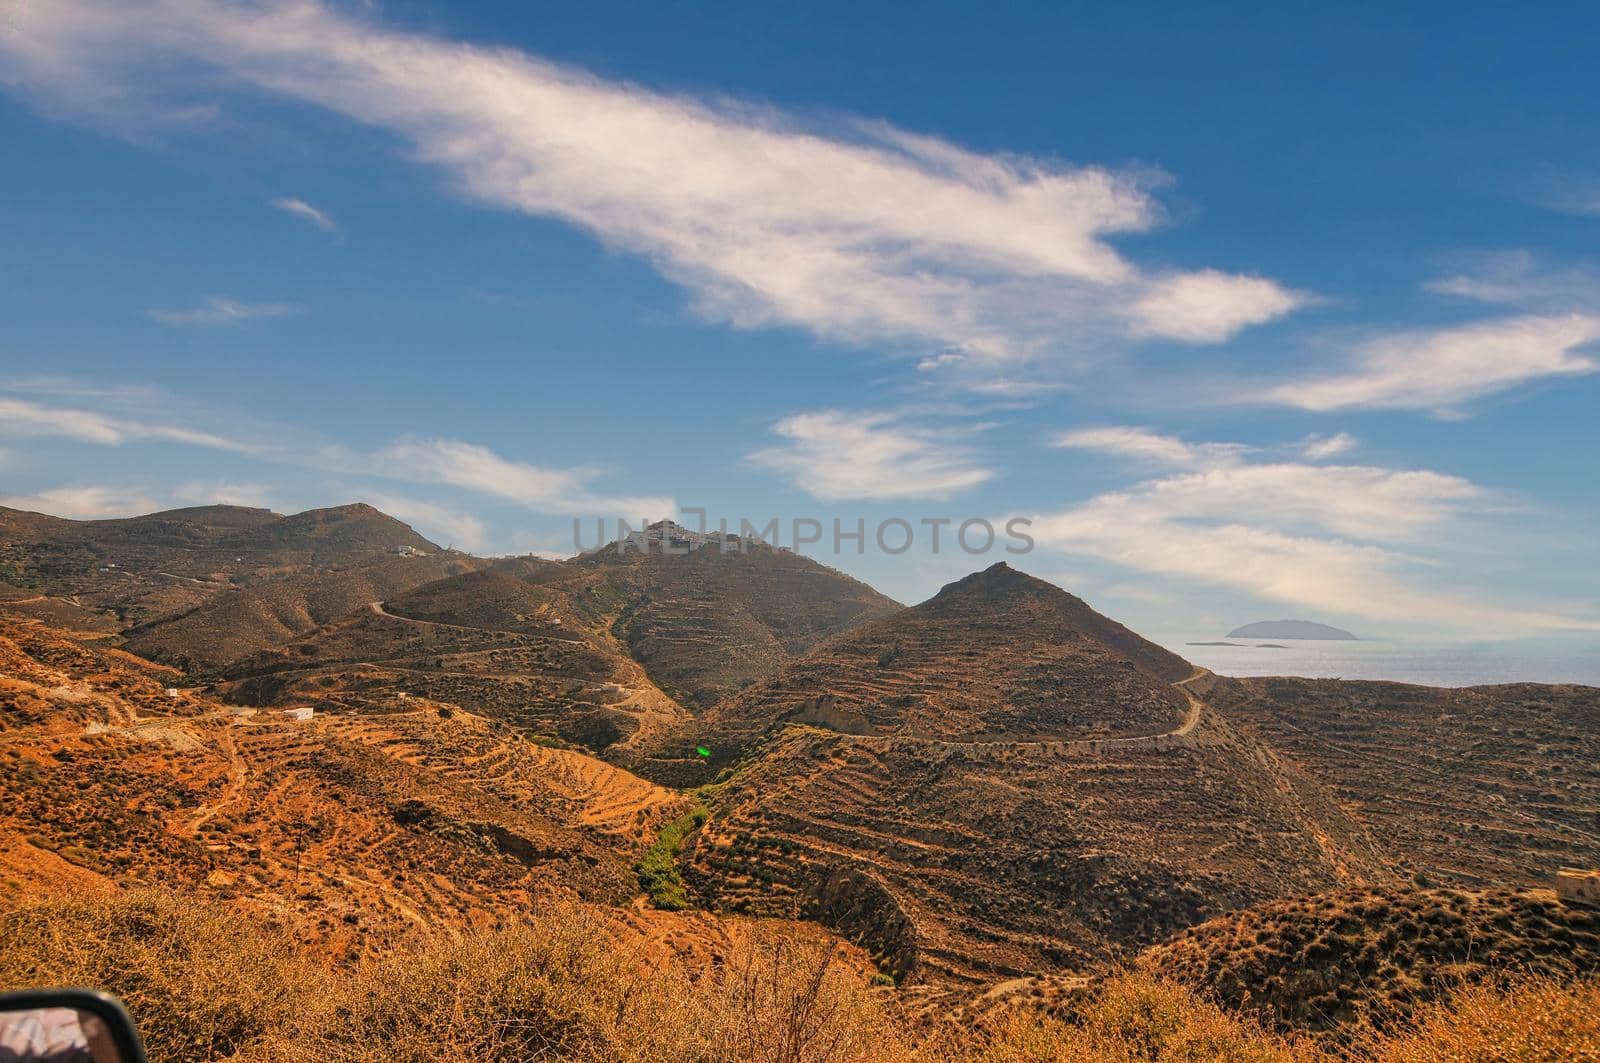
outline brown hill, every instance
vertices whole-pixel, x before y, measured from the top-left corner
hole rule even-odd
[[[1223,711],[1329,787],[1400,862],[1439,881],[1467,885],[1543,885],[1561,865],[1600,866],[1600,688],[1527,684],[1458,689],[1438,689],[1393,683],[1271,678],[1222,682],[1210,697]]]
[[[1420,1004],[1443,997],[1463,983],[1544,975],[1563,980],[1600,974],[1600,909],[1565,906],[1549,891],[1422,889],[1350,890],[1274,902],[1209,921],[1142,955],[1140,965],[1150,972],[1198,990],[1230,1008],[1247,1011],[1280,1030],[1335,1030],[1361,1026],[1392,1027],[1402,1023]]]
[[[426,584],[332,622],[279,649],[235,661],[221,671],[230,695],[246,703],[277,704],[310,698],[381,709],[406,692],[441,698],[529,730],[623,755],[687,719],[687,710],[661,686],[668,680],[708,698],[776,670],[796,652],[871,612],[899,608],[854,581],[798,556],[757,545],[743,554],[706,547],[681,555],[615,549],[562,564],[523,558],[497,560],[483,569]]]
[[[596,749],[639,741],[687,718],[683,708],[660,691],[610,632],[610,624],[575,607],[566,591],[529,582],[498,568],[436,581],[386,602],[375,602],[288,645],[240,660],[224,669],[219,690],[241,704],[278,705],[302,702],[382,714],[404,708],[407,697],[420,696],[449,702],[535,734],[558,737]]]
[[[1209,916],[1268,899],[1383,876],[1383,864],[1360,829],[1310,781],[1287,772],[1267,747],[1238,733],[1201,699],[1211,678],[1089,610],[1079,599],[999,565],[949,587],[928,603],[838,637],[696,723],[702,741],[745,756],[713,793],[714,816],[687,848],[688,877],[710,903],[741,910],[808,913],[872,946],[903,978],[971,981],[1079,965],[1154,941]],[[682,760],[640,766],[666,777],[687,777]]]
[[[899,611],[901,606],[864,584],[801,555],[752,540],[738,540],[726,551],[719,543],[663,522],[640,547],[615,544],[573,560],[572,565],[597,577],[589,595],[615,595],[622,605],[616,616],[616,632],[656,683],[692,710],[705,709],[758,680],[774,675],[783,665],[825,639],[855,625]],[[665,553],[675,541],[684,554]]]
[[[370,602],[388,599],[428,583],[469,570],[481,562],[461,555],[432,554],[417,556],[387,555],[348,567],[296,569],[284,575],[220,591],[190,611],[154,620],[125,632],[129,649],[142,655],[178,664],[190,670],[211,670],[248,655],[292,641],[319,626],[366,607]]]
[[[950,585],[926,603],[847,631],[790,665],[781,674],[708,713],[676,746],[681,759],[694,744],[711,748],[708,769],[733,761],[754,740],[778,725],[807,723],[849,733],[972,742],[1054,739],[1135,737],[1172,731],[1183,721],[1189,702],[1172,684],[1195,673],[1188,663],[1093,611],[1080,599],[1001,563]]]
[[[0,581],[52,596],[72,596],[84,607],[116,615],[126,626],[195,608],[221,589],[297,569],[339,567],[405,549],[437,554],[440,549],[400,522],[362,503],[283,516],[265,510],[228,506],[208,506],[113,520],[74,521],[0,508]]]
[[[306,721],[225,705],[192,691],[167,692],[175,672],[128,654],[76,645],[41,625],[0,623],[0,904],[61,892],[154,883],[235,902],[291,926],[300,939],[344,957],[380,950],[406,932],[504,922],[533,906],[563,897],[623,903],[639,889],[631,863],[664,823],[683,811],[686,799],[576,752],[545,749],[481,717],[424,698],[383,717],[318,714]]]

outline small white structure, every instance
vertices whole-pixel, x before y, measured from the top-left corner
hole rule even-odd
[[[296,706],[280,710],[279,715],[288,720],[302,722],[310,720],[314,714],[314,709],[309,706]]]
[[[165,692],[168,697],[176,699],[182,695],[178,688],[166,688]]]
[[[1563,868],[1557,871],[1555,879],[1555,887],[1558,897],[1563,903],[1596,907],[1600,907],[1600,870],[1585,870],[1573,868]]]

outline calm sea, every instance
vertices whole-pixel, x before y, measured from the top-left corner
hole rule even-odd
[[[1224,675],[1239,676],[1281,675],[1320,678],[1371,679],[1449,687],[1518,682],[1571,683],[1600,686],[1600,647],[1530,650],[1524,647],[1489,644],[1427,644],[1391,642],[1378,640],[1340,641],[1278,640],[1284,649],[1260,648],[1258,643],[1269,640],[1228,639],[1243,646],[1203,646],[1167,643],[1168,647],[1193,663]]]

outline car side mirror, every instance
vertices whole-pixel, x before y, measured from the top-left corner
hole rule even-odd
[[[0,1063],[147,1063],[142,1042],[128,1014],[116,998],[100,992],[83,989],[47,989],[0,994]]]

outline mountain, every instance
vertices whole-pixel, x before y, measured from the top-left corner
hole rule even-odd
[[[861,582],[803,556],[755,540],[730,537],[733,549],[724,549],[719,539],[662,521],[624,543],[615,543],[575,559],[573,566],[595,572],[600,585],[588,593],[614,595],[623,603],[614,630],[656,683],[691,710],[705,709],[754,682],[774,674],[782,665],[828,637],[857,624],[898,611],[902,607]]]
[[[839,635],[722,706],[712,708],[636,770],[681,784],[721,777],[707,790],[713,815],[686,850],[686,876],[708,903],[731,910],[808,915],[870,947],[902,981],[969,983],[1091,963],[1220,913],[1273,898],[1386,878],[1385,864],[1363,831],[1312,781],[1293,772],[1265,745],[1239,733],[1203,699],[1212,678],[1044,582],[999,564],[947,587],[927,603]],[[712,749],[710,764],[697,763],[690,742]]]
[[[950,585],[926,603],[851,629],[785,668],[779,675],[705,714],[683,746],[707,745],[714,750],[712,766],[735,760],[751,740],[781,724],[810,723],[852,733],[978,742],[1056,738],[1132,737],[1169,731],[1181,722],[1188,704],[1173,684],[1196,671],[1187,662],[1105,618],[1065,592],[1001,563]]]
[[[290,516],[218,506],[91,523],[0,510],[0,918],[43,897],[84,898],[153,883],[270,923],[320,964],[383,957],[412,937],[513,925],[530,912],[602,912],[603,940],[636,940],[722,971],[738,940],[799,935],[895,978],[897,1006],[963,1016],[1076,1006],[1112,966],[1133,962],[1285,1030],[1344,1030],[1380,1013],[1404,1016],[1454,975],[1491,976],[1515,963],[1567,979],[1591,969],[1593,921],[1541,889],[1561,865],[1600,866],[1600,689],[1526,684],[1450,691],[1388,683],[1218,677],[1145,640],[1065,591],[999,564],[904,609],[847,576],[784,550],[693,533],[669,523],[564,562],[443,552],[371,507],[350,506]]]
[[[706,545],[681,554],[613,546],[564,563],[528,558],[505,559],[380,600],[376,598],[280,647],[234,660],[220,671],[227,694],[247,704],[277,704],[312,699],[382,711],[408,692],[441,698],[540,734],[551,735],[620,757],[688,719],[690,711],[775,672],[796,654],[865,617],[901,608],[863,585],[807,559],[760,544],[733,552]],[[656,536],[676,535],[663,524]]]
[[[254,653],[295,640],[319,626],[367,606],[371,602],[391,598],[428,583],[473,569],[482,562],[466,556],[443,554],[387,555],[343,567],[301,569],[216,592],[195,608],[147,622],[125,632],[127,648],[141,655],[181,665],[191,670],[211,670]]]
[[[1345,630],[1313,622],[1301,620],[1278,620],[1252,623],[1238,628],[1228,633],[1227,637],[1317,640],[1356,640],[1356,636]]]
[[[74,598],[79,605],[117,619],[120,627],[143,623],[196,608],[218,592],[255,581],[314,568],[336,568],[404,552],[440,553],[440,549],[401,522],[362,503],[283,516],[266,510],[229,506],[212,506],[175,510],[124,519],[77,521],[0,508],[0,581],[47,595]]]

